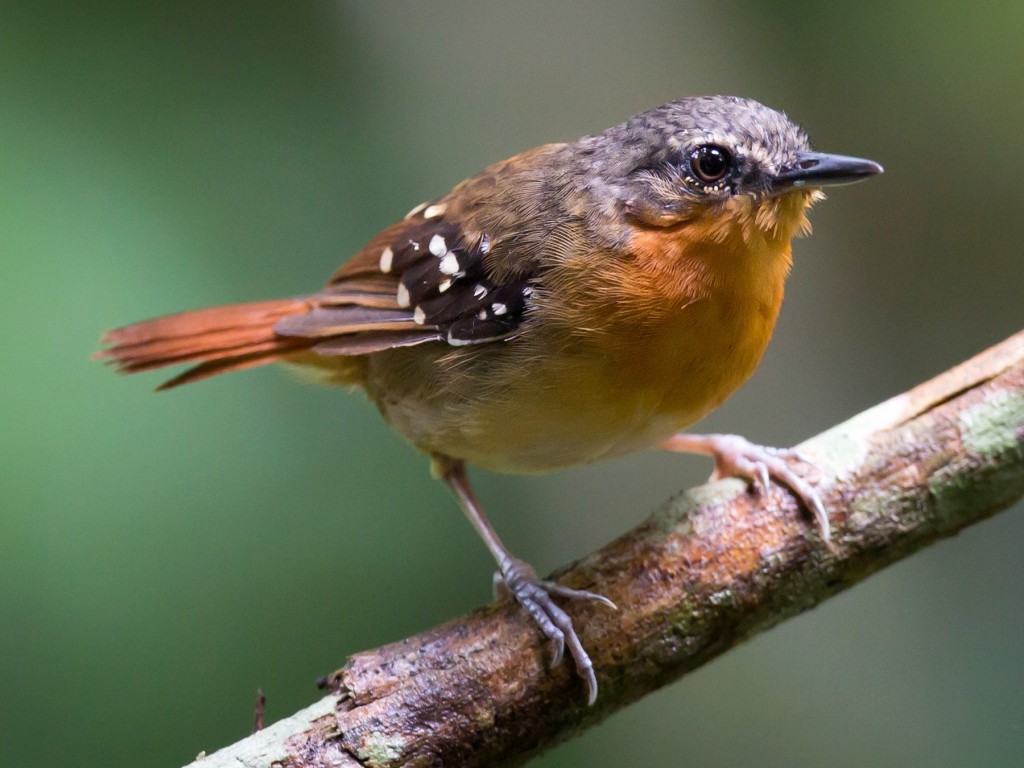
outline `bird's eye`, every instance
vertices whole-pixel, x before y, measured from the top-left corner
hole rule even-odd
[[[696,178],[705,184],[714,184],[725,178],[732,169],[733,161],[729,152],[720,146],[714,145],[702,145],[694,150],[690,155],[690,168]]]

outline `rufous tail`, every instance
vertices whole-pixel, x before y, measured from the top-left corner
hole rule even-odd
[[[286,317],[309,312],[316,302],[299,298],[226,305],[160,317],[108,331],[101,341],[108,347],[96,353],[94,357],[107,361],[124,373],[133,373],[181,363],[192,363],[196,365],[157,388],[164,390],[219,374],[269,364],[310,349],[319,339],[279,335],[274,332],[275,323]]]

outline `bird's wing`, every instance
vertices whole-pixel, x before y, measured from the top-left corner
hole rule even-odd
[[[322,291],[306,298],[315,305],[309,312],[284,317],[273,326],[278,336],[320,339],[310,350],[321,355],[360,355],[391,348],[435,342],[461,346],[504,340],[515,334],[528,310],[538,270],[538,240],[547,234],[524,229],[538,218],[528,202],[537,199],[529,183],[541,184],[527,169],[535,167],[535,154],[553,151],[550,145],[507,160],[460,184],[449,195],[416,207],[401,221],[378,234],[361,252],[339,269]]]

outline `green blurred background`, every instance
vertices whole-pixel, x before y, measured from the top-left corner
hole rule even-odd
[[[748,95],[789,112],[824,150],[869,156],[886,165],[886,176],[837,192],[813,214],[816,236],[801,242],[776,338],[754,380],[702,426],[789,445],[947,367],[1024,326],[1021,295],[1024,183],[1024,4],[751,2],[423,3],[18,3],[0,9],[0,319],[4,330],[0,462],[0,765],[177,766],[247,734],[257,685],[268,693],[268,720],[284,717],[319,696],[312,682],[352,653],[425,629],[488,600],[492,562],[423,459],[392,433],[361,397],[305,385],[277,368],[234,375],[157,397],[159,375],[121,379],[88,358],[104,328],[202,305],[298,294],[314,288],[381,227],[490,162],[537,144],[592,133],[668,99],[705,92]],[[538,760],[536,765],[1017,766],[1024,764],[1024,521],[1019,507],[889,569],[848,593],[746,645]],[[639,521],[672,492],[707,476],[707,461],[652,454],[533,480],[477,474],[480,492],[510,547],[545,571],[585,554]]]

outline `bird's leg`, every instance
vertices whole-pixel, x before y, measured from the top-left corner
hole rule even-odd
[[[570,617],[553,601],[552,596],[598,601],[613,609],[617,608],[610,600],[598,594],[569,588],[552,581],[540,580],[535,571],[529,564],[513,556],[501,541],[477,500],[468,479],[464,462],[435,454],[431,470],[451,489],[469,520],[496,560],[499,569],[495,576],[495,587],[513,596],[532,617],[543,633],[551,642],[553,667],[561,663],[566,644],[576,664],[578,674],[585,679],[588,692],[588,705],[593,705],[597,695],[597,683],[593,665],[577,634]]]
[[[767,493],[770,478],[787,487],[815,517],[824,539],[828,541],[830,537],[830,525],[828,515],[818,494],[807,482],[793,472],[788,463],[793,460],[810,464],[807,458],[795,449],[781,449],[757,445],[737,435],[719,434],[698,435],[680,433],[661,443],[661,448],[674,452],[696,453],[713,457],[715,464],[715,469],[710,477],[712,481],[727,477],[738,476],[751,480],[756,490],[762,493]]]

